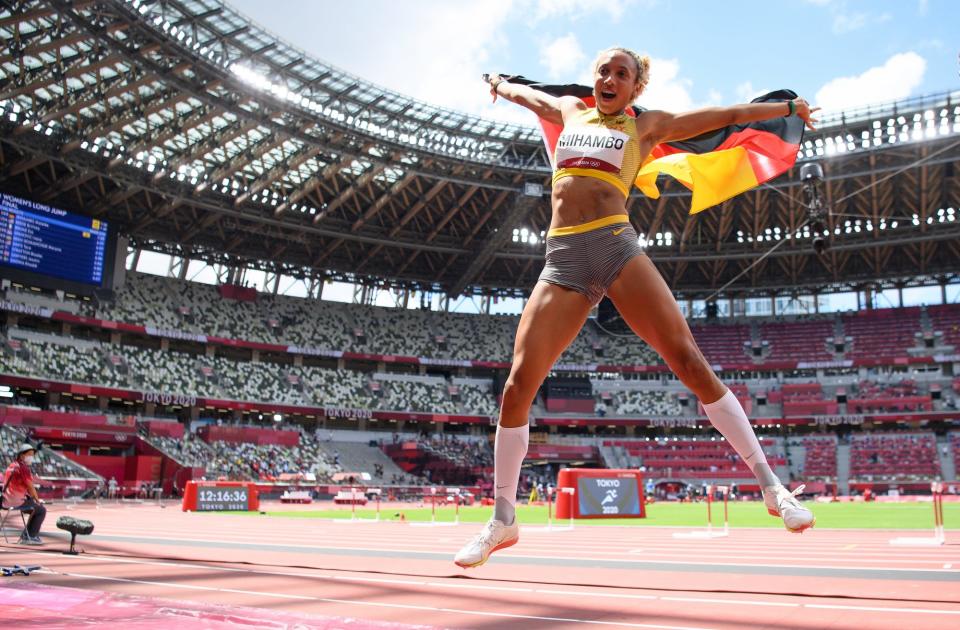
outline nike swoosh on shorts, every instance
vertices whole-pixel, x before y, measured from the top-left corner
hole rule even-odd
[[[626,228],[624,227],[622,228],[616,229],[612,232],[614,236],[617,236],[623,232]]]

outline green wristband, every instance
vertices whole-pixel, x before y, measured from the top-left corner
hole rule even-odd
[[[794,100],[789,100],[788,102],[787,100],[788,108],[788,112],[787,117],[792,116],[794,115],[796,111],[796,107],[793,101]]]

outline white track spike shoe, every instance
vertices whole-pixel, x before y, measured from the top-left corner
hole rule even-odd
[[[491,519],[484,526],[480,533],[467,543],[456,555],[454,561],[457,565],[463,568],[471,568],[478,567],[485,563],[493,552],[509,547],[517,543],[519,539],[519,527],[518,522],[515,517],[512,525],[506,525],[498,520]]]
[[[805,486],[801,485],[792,492],[788,491],[782,484],[771,486],[763,487],[763,498],[769,514],[773,516],[781,517],[787,530],[794,533],[801,533],[805,530],[814,526],[815,520],[813,513],[802,505],[795,497],[802,493]]]

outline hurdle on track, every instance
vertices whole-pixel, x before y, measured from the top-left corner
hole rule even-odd
[[[547,504],[548,510],[547,523],[546,527],[542,527],[532,526],[524,527],[524,531],[572,531],[574,528],[574,521],[572,504],[575,499],[576,488],[572,487],[565,487],[561,488],[553,489],[547,493]],[[553,498],[557,491],[570,495],[571,508],[569,513],[570,515],[566,525],[562,526],[554,526],[553,519]]]
[[[357,498],[357,494],[364,495],[356,487],[350,487],[351,503],[351,515],[349,519],[345,518],[334,518],[330,520],[341,522],[368,523],[375,523],[380,521],[380,495],[377,493],[376,502],[376,513],[374,518],[362,518],[357,516],[356,512]]]
[[[437,495],[437,487],[431,487],[431,520],[428,522],[410,522],[410,526],[454,526],[459,525],[459,495],[456,495],[455,500],[455,520],[451,522],[443,521],[437,521],[436,515]]]
[[[75,507],[83,503],[84,499],[83,493],[85,489],[83,486],[69,485],[65,485],[63,488],[63,502],[72,506]]]
[[[729,536],[728,498],[729,490],[729,486],[707,486],[707,526],[705,530],[697,530],[686,532],[679,532],[673,533],[673,538],[686,539],[708,539],[725,537]],[[712,523],[712,512],[713,494],[714,490],[720,491],[723,498],[723,525],[722,529],[715,530]]]
[[[352,502],[352,521],[360,523],[375,523],[380,522],[381,516],[380,493],[377,493],[375,500],[375,514],[373,518],[364,518],[356,516],[356,502]],[[355,492],[358,490],[354,489],[352,490]]]
[[[934,515],[934,529],[932,537],[898,537],[889,540],[889,544],[899,546],[940,546],[945,544],[945,535],[943,515],[943,502],[944,482],[931,482],[931,492]]]

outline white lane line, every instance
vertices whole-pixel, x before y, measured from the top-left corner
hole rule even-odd
[[[932,614],[955,615],[960,615],[960,611],[955,611],[931,609],[905,608],[869,607],[863,606],[850,606],[819,604],[806,604],[803,606],[807,608],[824,609],[835,609],[853,611],[860,611],[881,612],[888,613],[892,612],[913,613]]]
[[[645,553],[676,555],[699,555],[707,552],[724,556],[736,556],[748,553],[757,556],[783,555],[834,558],[876,558],[889,557],[891,553],[889,546],[873,548],[862,546],[850,551],[835,549],[814,549],[806,547],[801,543],[760,550],[746,541],[734,546],[721,544],[702,546],[681,545],[677,546],[661,545],[653,541],[636,540],[620,544],[612,541],[602,545],[576,545],[576,549],[599,555],[629,552],[634,549],[643,549]],[[183,536],[171,535],[167,532],[155,534],[140,531],[114,532],[103,530],[93,537],[112,537],[119,543],[129,539],[133,542],[191,542],[199,544],[224,543],[297,547],[336,547],[336,544],[322,544],[319,540],[342,541],[348,536],[306,537],[278,533],[273,537],[274,543],[258,542],[258,535],[237,535]],[[408,538],[393,540],[364,535],[360,546],[389,549],[407,549],[417,551],[452,551],[459,548],[451,543],[439,543],[435,540],[416,540]],[[960,561],[959,549],[912,549],[911,557],[925,559],[946,558],[950,561]],[[559,541],[531,540],[525,537],[523,547],[535,553],[544,553],[557,548]],[[352,542],[361,542],[351,533]]]
[[[718,562],[654,559],[639,559],[598,558],[587,556],[546,556],[524,555],[509,551],[501,552],[501,556],[525,560],[554,560],[578,562],[593,560],[609,563],[618,563],[627,564],[644,563],[679,566],[713,566],[730,567],[733,571],[737,568],[813,569],[849,571],[891,572],[930,572],[939,573],[943,572],[942,568],[903,568],[884,566],[817,565],[793,564],[779,564],[732,562]]]
[[[948,564],[944,564],[943,567],[945,569],[951,569],[953,565],[951,564],[953,563],[946,563]]]
[[[391,603],[297,595],[264,591],[256,591],[180,584],[168,582],[99,576],[75,573],[60,573],[65,576],[92,579],[194,590],[213,591],[265,597],[372,607],[405,609],[513,619],[520,619],[621,627],[653,629],[658,630],[712,630],[708,628],[698,627],[604,621],[591,619],[569,618],[528,615],[509,613]]]
[[[530,560],[579,561],[600,560],[606,562],[625,563],[646,562],[682,566],[716,566],[803,569],[818,569],[847,570],[940,572],[943,568],[898,568],[885,565],[859,567],[847,565],[841,566],[837,565],[775,564],[744,562],[711,562],[650,558],[639,559],[599,558],[593,555],[567,556],[520,554],[510,550],[501,553],[505,557]],[[303,549],[372,552],[370,553],[397,551],[393,548],[344,546],[330,545],[279,545],[238,541],[229,544],[241,547],[255,547],[265,551],[285,547],[297,547]],[[154,538],[176,542],[207,543],[218,543],[218,540],[144,536],[121,536],[113,535],[114,538],[131,538],[139,541],[145,538]],[[888,563],[923,563],[938,564],[942,561],[931,562],[922,560],[909,560],[887,559]],[[424,553],[447,553],[454,554],[454,550],[420,550]],[[745,556],[737,555],[735,559],[764,558],[767,556]],[[802,561],[808,559],[804,557],[785,557],[784,559]],[[623,552],[601,552],[610,555],[623,555]],[[878,563],[884,560],[865,560],[864,563]],[[418,552],[415,547],[410,552]],[[104,541],[108,542],[123,542],[121,541]]]
[[[655,600],[690,603],[733,604],[743,606],[826,608],[844,610],[869,612],[873,611],[886,612],[921,612],[931,614],[943,614],[960,615],[960,610],[955,611],[915,608],[890,608],[847,605],[826,605],[783,602],[774,602],[766,600],[753,600],[671,596],[662,596],[599,592],[588,590],[564,590],[545,588],[530,589],[507,587],[493,587],[480,584],[456,584],[454,588],[482,590],[513,590],[565,597],[577,597],[587,599],[594,597],[629,600]],[[130,559],[120,559],[91,555],[63,557],[75,561],[81,561],[85,559],[132,564],[164,566],[176,568],[205,569],[215,572],[245,573],[266,576],[299,577],[342,581],[399,584],[410,586],[447,586],[442,582],[420,580],[400,580],[383,578],[270,571],[251,569],[211,566],[202,564],[149,561]],[[33,555],[45,555],[40,552],[24,552]],[[212,587],[197,587],[205,589],[218,590]],[[45,570],[43,572],[58,573],[54,570]]]
[[[160,540],[212,543],[230,541],[240,544],[255,544],[248,541],[257,535],[257,530],[225,532],[214,539],[172,537],[137,529],[101,529],[100,533],[105,536],[126,537],[138,539],[149,538]],[[707,546],[687,543],[679,545],[653,540],[642,541],[648,553],[660,552],[672,555],[695,555],[708,549],[713,555],[738,557],[742,554],[736,546],[725,546],[721,543],[712,543]],[[805,544],[801,547],[806,555],[822,555],[834,558],[843,557],[855,558],[876,557],[882,558],[889,557],[889,545],[871,546],[861,543],[857,547],[859,553],[846,552],[831,545],[814,547]],[[415,536],[367,536],[368,544],[393,549],[404,548],[414,550],[437,551],[437,540],[432,538],[422,539]],[[286,546],[316,547],[316,536],[304,536],[301,531],[287,533],[280,532],[279,536]],[[618,541],[608,540],[598,545],[578,545],[578,549],[589,550],[602,555],[622,553],[608,550],[621,545]],[[534,551],[545,551],[555,548],[546,539],[537,539],[527,542],[524,548]],[[796,552],[798,545],[777,544],[767,546],[770,552],[779,554]],[[913,557],[934,559],[942,558],[940,550],[915,550]],[[622,546],[629,548],[640,542],[635,539],[622,541]],[[752,543],[750,549],[755,553],[761,550],[761,546]]]
[[[646,600],[655,600],[662,599],[658,596],[650,595],[640,595],[617,593],[610,593],[587,591],[555,590],[557,589],[534,589],[536,593],[563,596],[572,596],[588,598],[603,597],[621,599]]]
[[[778,602],[743,600],[722,599],[718,598],[699,598],[671,596],[664,596],[659,598],[664,601],[686,602],[709,603],[744,605],[764,606],[785,607],[800,607],[803,605],[798,603]]]
[[[426,582],[425,585],[446,588],[450,588],[474,590],[482,590],[499,591],[532,593],[536,590],[532,588],[512,587],[493,586],[453,583],[433,582]]]

